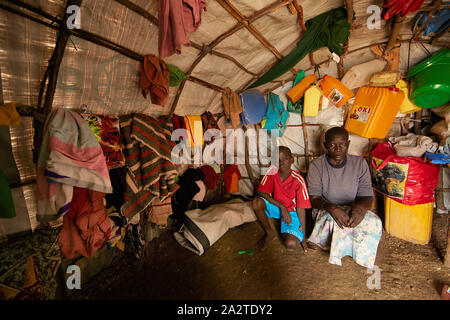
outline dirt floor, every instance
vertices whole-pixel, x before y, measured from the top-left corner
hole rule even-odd
[[[289,300],[312,299],[366,299],[370,300],[385,299],[413,299],[438,300],[444,283],[450,284],[450,269],[443,267],[443,260],[447,243],[448,214],[434,214],[432,238],[428,245],[418,245],[391,236],[384,231],[379,246],[376,264],[381,270],[380,289],[369,289],[367,283],[373,274],[357,264],[348,256],[342,260],[343,266],[329,265],[327,252],[319,250],[305,254],[301,251],[290,252],[285,250],[281,243],[261,251],[256,250],[258,240],[262,234],[262,230],[257,222],[248,223],[230,230],[200,257],[178,245],[171,232],[167,232],[158,238],[150,242],[146,258],[141,262],[130,257],[116,265],[103,271],[92,279],[69,298],[74,299],[220,299],[224,300],[271,299]],[[252,255],[237,253],[246,249],[252,249],[256,252]]]

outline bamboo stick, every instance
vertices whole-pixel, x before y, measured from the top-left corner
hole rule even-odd
[[[392,49],[395,45],[397,41],[397,37],[401,29],[403,23],[405,19],[405,17],[401,17],[400,15],[396,15],[393,20],[393,25],[388,43],[385,49],[385,53],[386,52]]]
[[[238,21],[242,24],[252,33],[255,38],[261,42],[261,44],[274,54],[275,57],[279,60],[283,60],[283,55],[261,34],[249,21],[245,16],[243,16],[241,12],[235,7],[232,4],[229,0],[217,0],[218,3],[231,15]],[[295,74],[297,73],[293,67],[290,71]]]
[[[309,165],[309,150],[308,139],[307,126],[305,125],[303,127],[302,125],[304,141],[305,149],[305,159],[306,171],[308,171]],[[305,124],[305,115],[304,117],[303,113],[301,114],[302,124]]]
[[[197,78],[190,75],[187,75],[187,80],[199,84],[203,86],[221,93],[223,93],[226,91],[222,88],[217,86],[200,79]]]

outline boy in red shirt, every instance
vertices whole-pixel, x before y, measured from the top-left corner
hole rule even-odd
[[[253,208],[260,224],[266,233],[262,239],[263,245],[268,242],[272,242],[276,236],[270,225],[268,218],[272,218],[281,219],[281,233],[285,235],[285,245],[288,250],[297,249],[300,242],[305,252],[309,247],[305,238],[304,230],[305,220],[305,208],[311,208],[308,192],[304,178],[296,170],[291,170],[291,166],[294,161],[290,149],[281,145],[279,148],[279,168],[272,167],[262,179],[257,191],[257,196],[253,201]]]

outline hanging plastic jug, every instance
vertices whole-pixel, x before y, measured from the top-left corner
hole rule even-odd
[[[328,75],[324,75],[323,79],[318,84],[322,91],[324,96],[328,98],[336,107],[340,107],[345,104],[348,100],[354,96],[353,91],[349,89],[344,85],[337,79]]]
[[[286,93],[286,94],[293,103],[297,102],[303,96],[305,92],[317,79],[316,74],[311,74],[313,75],[309,75],[304,78],[299,83]]]
[[[421,110],[423,109],[413,103],[412,102],[409,97],[409,91],[408,84],[407,82],[403,80],[398,80],[400,81],[396,84],[396,88],[397,88],[404,92],[405,97],[400,107],[400,112],[405,114],[410,113],[416,112]]]
[[[362,86],[358,91],[354,102],[345,124],[345,129],[350,132],[366,138],[373,138],[384,139],[387,133],[388,133],[404,99],[404,92],[394,87],[389,88],[381,87]]]
[[[322,92],[317,86],[313,85],[311,87],[307,89],[304,95],[304,108],[303,112],[304,116],[314,117],[318,115],[319,113],[319,109],[323,95],[322,96]]]

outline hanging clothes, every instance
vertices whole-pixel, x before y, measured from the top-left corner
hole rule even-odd
[[[163,59],[174,54],[180,54],[182,45],[190,46],[190,41],[187,32],[195,32],[201,24],[201,13],[205,10],[207,5],[206,0],[159,0],[158,5],[159,30],[158,39],[159,57]]]
[[[343,52],[342,43],[347,43],[350,33],[350,25],[347,20],[346,14],[346,9],[342,8],[337,8],[321,14],[306,22],[306,32],[302,39],[297,43],[295,48],[291,52],[256,81],[248,87],[248,89],[257,87],[281,76],[293,67],[306,56],[309,52],[313,52],[322,47],[327,46],[331,52],[341,55]]]
[[[227,193],[231,193],[238,192],[239,190],[239,180],[241,179],[241,175],[240,173],[237,165],[226,165],[224,172],[224,179]]]
[[[119,119],[116,117],[108,117],[110,116],[81,113],[81,117],[85,119],[98,141],[103,151],[108,169],[112,169],[125,166],[125,160],[122,151],[122,147],[120,141],[120,134]]]
[[[5,103],[7,104],[0,105],[0,126],[20,126],[20,116],[17,112],[15,103]]]
[[[157,57],[153,55],[146,55],[141,66],[141,76],[140,80],[142,91],[144,98],[147,98],[147,94],[150,93],[151,101],[154,104],[165,106],[167,102],[169,94],[169,79],[170,73],[168,68],[165,62]]]
[[[203,144],[203,131],[202,120],[200,116],[196,115],[192,115],[190,116],[185,116],[184,119],[185,125],[186,123],[186,128],[188,137],[188,141],[190,141],[192,147],[197,146],[202,146]]]
[[[175,166],[171,160],[171,151],[175,144],[171,139],[171,134],[173,130],[172,122],[166,117],[155,118],[142,114],[135,114],[120,117],[120,121],[121,133],[124,147],[123,150],[125,156],[127,169],[126,175],[125,198],[125,203],[121,209],[121,213],[129,219],[146,208],[155,198],[159,197],[163,199],[171,195],[177,190],[178,186],[175,181],[178,174]]]
[[[68,259],[74,258],[77,254],[81,254],[86,257],[90,257],[109,239],[110,235],[111,227],[107,212],[103,204],[104,193],[82,188],[75,187],[73,191],[73,197],[71,206],[68,212],[64,217],[63,227],[60,232],[59,239],[59,243],[62,255]]]
[[[171,64],[167,64],[167,66],[170,72],[169,81],[169,86],[172,87],[179,86],[182,81],[187,79],[185,74],[176,66]]]
[[[425,0],[385,0],[383,8],[384,8],[383,19],[387,20],[398,14],[404,17],[410,13],[415,11],[419,9]]]
[[[269,92],[268,105],[267,112],[265,120],[262,124],[263,128],[269,131],[273,129],[279,129],[278,133],[280,137],[283,135],[286,128],[286,124],[289,117],[289,112],[285,108],[278,95]]]
[[[72,202],[73,187],[84,188],[104,193],[112,193],[112,188],[108,170],[103,152],[95,136],[85,121],[78,113],[68,110],[57,108],[50,112],[44,125],[42,141],[37,166],[37,219],[42,222],[48,222],[56,219],[68,212]]]
[[[157,224],[161,229],[167,228],[167,222],[168,218],[172,213],[172,197],[168,197],[162,201],[158,198],[154,200],[149,208],[148,215],[149,213],[148,220],[149,222]]]
[[[226,87],[224,93],[222,93],[222,100],[225,114],[227,119],[231,119],[231,123],[233,128],[236,129],[240,124],[240,119],[239,115],[243,110],[242,106],[239,99],[238,95],[228,87]]]
[[[201,116],[203,131],[205,132],[210,129],[215,129],[220,130],[220,129],[213,115],[208,111],[205,111]],[[208,143],[207,141],[206,144],[208,144],[212,143],[215,139],[215,138],[213,135]]]
[[[216,173],[216,172],[212,166],[208,165],[204,165],[199,169],[204,173],[205,177],[205,178],[204,182],[207,188],[210,189],[215,189],[220,178],[218,173]],[[219,174],[220,172],[220,167],[219,169]]]

